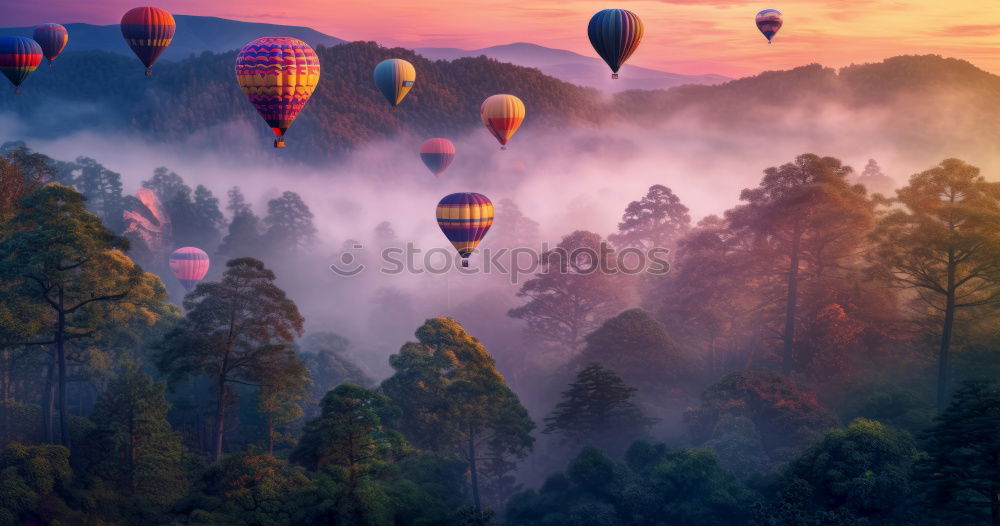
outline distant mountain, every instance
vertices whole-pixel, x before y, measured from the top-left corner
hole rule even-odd
[[[304,27],[236,21],[222,18],[184,15],[174,15],[177,26],[176,37],[161,57],[168,60],[179,60],[208,51],[216,53],[239,49],[252,40],[264,36],[288,36],[300,39],[311,45],[333,46],[346,41]],[[98,50],[131,55],[131,51],[123,40],[119,24],[102,26],[80,23],[65,24],[70,36],[65,52]],[[15,35],[32,36],[33,27],[13,28],[0,28],[0,35]]]
[[[621,68],[619,80],[611,80],[608,66],[598,58],[589,57],[565,50],[549,48],[529,43],[515,43],[472,50],[453,48],[415,48],[416,52],[433,60],[452,60],[462,57],[486,56],[500,61],[539,69],[546,74],[574,84],[615,92],[636,89],[664,89],[687,84],[698,84],[715,85],[732,79],[719,75],[685,75],[628,65]]]

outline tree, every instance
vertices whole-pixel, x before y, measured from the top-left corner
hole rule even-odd
[[[116,490],[127,496],[134,504],[137,511],[149,514],[149,507],[163,510],[187,494],[188,484],[182,464],[183,448],[179,434],[173,431],[167,417],[170,407],[164,395],[165,383],[155,383],[132,362],[126,362],[117,378],[112,380],[98,400],[91,417],[95,427],[88,435],[82,448],[87,464],[84,471],[102,480],[110,482]]]
[[[787,374],[795,369],[796,322],[799,315],[799,288],[802,281],[822,278],[841,269],[847,260],[856,254],[873,221],[873,208],[862,187],[849,185],[847,178],[853,170],[835,158],[804,154],[797,157],[794,162],[766,169],[760,184],[757,188],[743,190],[739,198],[744,204],[727,212],[726,216],[731,228],[748,230],[755,238],[754,252],[761,272],[773,278],[785,305],[781,352],[782,370]]]
[[[47,310],[45,331],[52,338],[24,343],[52,346],[51,372],[56,379],[61,441],[66,446],[70,442],[67,394],[69,349],[77,342],[95,337],[101,329],[133,319],[140,319],[151,325],[156,319],[157,305],[162,304],[166,295],[164,287],[156,276],[144,272],[124,254],[129,243],[103,226],[99,218],[85,209],[83,196],[71,188],[52,182],[22,199],[22,211],[7,223],[10,233],[0,244],[0,280],[17,284],[18,292],[26,300],[43,306]],[[43,423],[46,439],[52,441],[50,403],[42,408],[48,413]]]
[[[303,418],[304,413],[301,405],[311,383],[308,367],[297,357],[293,360],[283,360],[273,365],[274,369],[268,372],[257,393],[257,408],[264,417],[267,454],[273,454],[276,442],[287,441],[294,443],[295,438],[287,433],[286,426]]]
[[[875,159],[869,159],[860,177],[858,177],[857,182],[865,187],[869,192],[873,194],[877,193],[886,196],[891,195],[896,186],[895,181],[884,174]]]
[[[468,466],[474,504],[477,509],[481,507],[479,475],[484,474],[495,487],[514,466],[512,460],[522,458],[530,451],[534,440],[530,433],[534,425],[515,393],[508,388],[485,347],[452,318],[433,318],[416,330],[417,342],[406,343],[389,361],[396,373],[382,383],[382,390],[403,410],[398,427],[408,439],[418,447],[441,453],[458,455]]]
[[[347,354],[350,343],[346,338],[331,332],[314,332],[306,335],[300,342],[300,358],[309,371],[311,382],[309,389],[310,406],[314,405],[319,406],[323,397],[338,386],[347,382],[364,387],[374,386],[374,380]],[[307,408],[307,414],[314,415],[309,412],[311,408]]]
[[[220,230],[225,224],[223,215],[219,209],[217,200],[208,189],[200,185],[192,192],[181,176],[161,166],[155,170],[152,178],[142,183],[143,187],[152,190],[162,204],[171,223],[173,241],[176,246],[194,246],[209,248],[217,246],[221,237]]]
[[[541,272],[522,286],[517,295],[528,300],[524,305],[510,310],[508,316],[526,321],[528,335],[551,345],[577,351],[584,341],[584,336],[598,327],[609,317],[618,312],[628,304],[631,296],[626,275],[620,275],[604,241],[596,233],[577,231],[563,238],[556,248],[541,255]]]
[[[81,521],[85,518],[81,516],[62,516],[61,512],[68,509],[63,498],[69,493],[73,472],[69,462],[70,452],[66,447],[54,445],[27,446],[17,443],[11,443],[0,454],[0,471],[3,475],[0,479],[0,524],[30,524],[36,522],[43,523],[65,520],[67,524]],[[44,502],[46,506],[40,506]]]
[[[158,360],[159,368],[176,381],[197,373],[208,375],[213,384],[216,397],[212,455],[215,460],[222,458],[227,404],[236,396],[229,388],[231,384],[256,386],[281,385],[290,375],[301,379],[303,366],[296,356],[292,345],[294,338],[302,333],[303,319],[295,305],[274,282],[276,276],[259,261],[251,258],[241,258],[228,261],[221,282],[202,283],[183,300],[187,316],[164,339]]]
[[[22,166],[13,155],[9,154],[0,158],[0,226],[18,211],[20,200],[25,196],[35,190],[43,183],[44,173],[32,174]]]
[[[74,172],[78,172],[73,182],[76,189],[86,197],[88,209],[103,220],[105,224],[115,232],[121,232],[124,227],[123,219],[124,201],[120,174],[109,170],[92,158],[80,156],[75,160]]]
[[[691,229],[689,210],[669,188],[658,184],[650,187],[646,195],[640,201],[632,201],[627,207],[618,226],[619,232],[610,236],[609,240],[620,249],[631,247],[647,250],[654,248],[667,248],[673,251],[678,240]]]
[[[956,391],[949,406],[937,417],[935,425],[924,435],[922,445],[928,457],[920,464],[919,469],[924,510],[942,524],[985,524],[1000,525],[1000,454],[1000,385],[996,381],[972,380],[961,385]]]
[[[577,374],[576,379],[562,395],[562,399],[551,414],[545,418],[546,426],[542,433],[557,433],[578,445],[594,445],[611,452],[622,450],[631,441],[644,435],[656,420],[648,417],[633,401],[637,389],[630,387],[613,371],[593,362]]]
[[[912,176],[908,185],[898,190],[892,207],[883,213],[872,236],[875,247],[872,256],[874,271],[901,288],[912,290],[921,302],[936,313],[940,331],[938,350],[937,397],[938,411],[944,410],[948,400],[950,366],[949,362],[957,313],[965,309],[995,304],[1000,300],[1000,183],[987,182],[977,168],[957,159],[946,159],[936,167]]]
[[[282,250],[295,251],[309,248],[314,240],[317,231],[313,223],[313,214],[297,193],[286,190],[281,197],[268,201],[268,213],[263,222],[267,229],[266,239],[270,247],[275,250]]]

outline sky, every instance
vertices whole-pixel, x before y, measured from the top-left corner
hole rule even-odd
[[[595,56],[586,37],[586,23],[594,12],[611,6],[634,10],[643,19],[647,35],[629,63],[678,73],[741,76],[817,62],[832,67],[876,61],[900,54],[936,54],[965,59],[988,71],[1000,73],[1000,11],[997,0],[958,0],[950,2],[923,0],[787,0],[774,4],[742,0],[649,0],[620,2],[610,6],[606,1],[574,0],[531,0],[518,3],[507,0],[404,0],[376,2],[369,0],[210,0],[158,0],[156,5],[177,14],[213,16],[247,21],[306,26],[346,40],[370,40],[408,47],[456,47],[470,49],[519,42],[529,42]],[[50,22],[117,23],[122,13],[140,3],[135,0],[38,0],[0,0],[0,25],[8,27]],[[770,47],[753,24],[754,13],[765,8],[776,8],[784,12],[785,25]]]

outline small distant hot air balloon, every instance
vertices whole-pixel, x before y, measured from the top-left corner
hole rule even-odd
[[[476,193],[454,193],[445,197],[438,203],[436,215],[439,227],[461,256],[463,267],[468,267],[468,258],[476,248],[491,226],[494,218],[494,208],[492,203],[486,196]]]
[[[207,253],[200,249],[195,247],[184,247],[176,250],[169,256],[169,266],[186,291],[191,292],[199,281],[203,279],[209,268],[210,261]]]
[[[311,96],[320,79],[320,65],[319,58],[311,47],[303,41],[288,37],[264,37],[254,40],[243,47],[236,58],[235,72],[237,81],[251,103],[275,134],[274,148],[285,148],[284,135]]]
[[[52,62],[62,51],[65,47],[68,41],[68,33],[64,26],[56,23],[48,23],[35,26],[33,33],[33,39],[40,45],[44,56],[48,61],[50,67]]]
[[[121,29],[123,37],[136,55],[146,67],[145,76],[152,76],[151,68],[157,59],[169,45],[175,33],[176,25],[173,17],[168,11],[154,7],[138,7],[130,10],[121,18]]]
[[[388,59],[379,63],[374,70],[374,80],[377,87],[395,110],[405,96],[409,93],[415,82],[416,72],[414,66],[407,61],[400,59]]]
[[[444,172],[453,161],[456,154],[456,150],[454,145],[450,140],[441,138],[433,138],[427,140],[421,145],[420,152],[420,157],[429,170],[438,178]]]
[[[770,45],[774,36],[782,26],[783,22],[783,17],[781,13],[774,9],[766,9],[756,14],[756,25],[761,32],[767,39]]]
[[[506,149],[506,144],[522,123],[525,117],[525,107],[522,101],[515,96],[507,94],[497,94],[489,97],[481,104],[481,120],[487,128],[497,139],[501,145],[501,149]]]
[[[43,53],[38,43],[31,39],[19,36],[0,36],[0,71],[8,78],[15,88],[15,93],[20,93],[19,87],[30,74],[36,70],[42,59]]]
[[[612,79],[617,79],[619,69],[635,51],[640,43],[644,33],[644,28],[641,20],[635,13],[622,9],[605,9],[595,14],[590,20],[588,27],[588,36],[595,50],[610,67],[612,71]]]

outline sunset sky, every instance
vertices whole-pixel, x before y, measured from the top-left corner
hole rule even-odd
[[[712,73],[739,76],[815,62],[830,66],[876,61],[894,55],[931,53],[966,59],[987,70],[1000,73],[1000,0],[959,0],[952,2],[921,0],[787,0],[776,4],[733,0],[654,0],[617,2],[578,0],[555,1],[461,0],[374,2],[370,0],[303,0],[278,2],[274,0],[161,0],[154,4],[177,14],[204,15],[259,22],[307,26],[346,40],[373,40],[392,45],[476,48],[515,42],[530,42],[596,56],[587,42],[585,28],[590,15],[603,8],[618,7],[634,10],[645,22],[646,38],[629,63],[681,73]],[[4,26],[33,25],[44,21],[116,24],[124,11],[143,2],[134,0],[46,0],[18,3],[6,0],[1,20]],[[753,24],[754,13],[767,7],[782,10],[786,24],[770,47]]]

